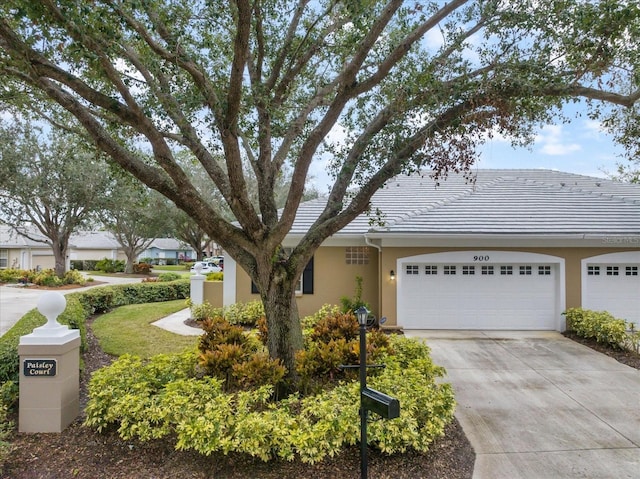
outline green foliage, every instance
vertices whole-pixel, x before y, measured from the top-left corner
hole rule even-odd
[[[601,343],[606,344],[616,349],[623,348],[628,340],[626,320],[618,319],[606,311],[597,311],[587,310],[580,308],[571,308],[564,312],[567,320],[567,328],[574,331],[581,337],[594,339]]]
[[[84,276],[80,272],[76,270],[68,270],[65,274],[62,280],[64,284],[74,284],[82,286],[86,284],[86,280]]]
[[[301,322],[303,329],[310,329],[314,327],[317,322],[326,317],[335,315],[340,312],[340,307],[335,305],[324,304],[317,312],[311,315],[305,317],[301,319]]]
[[[354,312],[360,308],[364,306],[368,310],[370,310],[370,305],[366,302],[362,300],[363,280],[362,276],[356,276],[355,280],[356,282],[356,287],[354,296],[351,298],[344,296],[340,298],[341,307],[341,311],[344,313]]]
[[[54,287],[64,284],[63,280],[58,277],[53,269],[44,269],[36,274],[33,279],[33,283],[40,286]]]
[[[264,316],[264,308],[261,301],[256,300],[244,303],[236,303],[225,307],[223,311],[224,317],[229,323],[238,325],[249,326],[255,326],[258,320],[259,319]]]
[[[10,410],[17,401],[18,395],[18,385],[10,380],[0,385],[0,474],[2,474],[4,464],[8,458],[13,448],[12,444],[8,441],[14,424],[9,417]]]
[[[105,258],[99,261],[95,265],[95,269],[102,272],[109,273],[124,272],[125,268],[125,262],[122,260],[117,260]]]
[[[35,271],[31,271],[18,269],[9,268],[7,269],[0,269],[0,283],[17,283],[21,282],[32,283],[35,277],[36,273]]]
[[[166,272],[159,274],[157,278],[159,282],[163,282],[174,281],[182,279],[182,275],[172,272]]]
[[[225,391],[222,380],[205,376],[200,378],[192,371],[197,357],[192,350],[179,355],[153,357],[147,363],[130,356],[123,356],[110,366],[95,373],[90,383],[86,425],[102,430],[114,425],[124,440],[136,438],[143,441],[166,437],[175,437],[176,449],[194,450],[202,454],[238,452],[248,454],[266,461],[275,458],[291,460],[297,457],[307,463],[314,463],[334,455],[347,445],[356,444],[359,438],[359,386],[357,381],[345,382],[312,396],[302,397],[295,395],[273,402],[273,386],[267,385],[251,389],[231,392]],[[435,439],[443,434],[445,426],[452,420],[455,403],[450,385],[437,382],[444,370],[431,363],[428,348],[414,340],[396,336],[390,338],[390,348],[396,353],[385,355],[386,368],[370,379],[371,386],[399,398],[401,405],[401,416],[395,420],[380,421],[371,418],[368,437],[370,446],[390,454],[411,449],[426,451]],[[259,370],[248,377],[262,376],[262,356],[243,367],[248,371]]]
[[[197,321],[202,321],[206,319],[212,319],[218,317],[223,317],[223,308],[214,308],[209,302],[205,301],[198,305],[189,304],[191,311],[191,318]]]
[[[224,277],[224,272],[210,272],[212,273],[207,273],[206,278],[207,281],[217,281],[219,282],[223,281]]]

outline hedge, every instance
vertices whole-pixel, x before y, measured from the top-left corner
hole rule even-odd
[[[598,343],[606,344],[616,349],[637,349],[637,333],[633,331],[633,323],[628,323],[623,319],[617,319],[610,313],[606,311],[596,311],[579,308],[572,308],[567,310],[563,313],[566,317],[567,321],[567,329],[573,331],[579,336],[589,339],[595,339]]]

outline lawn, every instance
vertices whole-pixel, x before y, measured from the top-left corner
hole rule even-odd
[[[151,324],[161,318],[185,308],[185,300],[176,300],[174,301],[123,306],[96,319],[92,326],[94,334],[98,339],[102,348],[106,353],[117,356],[127,353],[139,356],[143,358],[148,358],[154,355],[179,352],[196,344],[198,337],[174,334]]]

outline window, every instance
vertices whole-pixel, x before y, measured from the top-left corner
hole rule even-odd
[[[626,266],[625,269],[625,275],[628,276],[638,276],[638,267],[636,266]]]
[[[405,270],[407,275],[418,275],[419,273],[419,269],[418,265],[406,265],[406,270]]]
[[[456,266],[454,265],[444,265],[444,274],[447,275],[455,275],[456,273]]]
[[[600,267],[598,266],[588,266],[587,269],[587,274],[591,276],[595,276],[600,275]]]
[[[357,246],[359,247],[345,247],[345,263],[348,264],[361,265],[365,265],[369,264],[369,248],[367,247]]]
[[[8,249],[0,249],[0,268],[7,268],[8,266]]]
[[[609,276],[618,276],[619,274],[619,267],[617,266],[607,266],[606,269],[606,275]]]
[[[425,274],[428,275],[436,275],[437,273],[437,266],[435,265],[426,265],[425,268]]]
[[[520,266],[519,269],[519,274],[522,275],[531,275],[532,273],[532,267],[528,265],[524,266]]]
[[[465,275],[474,275],[475,273],[475,266],[462,265],[462,274]]]
[[[500,274],[503,275],[512,275],[513,273],[513,267],[511,266],[501,266],[500,269]]]
[[[538,266],[538,274],[541,275],[551,275],[551,266]]]
[[[483,265],[481,268],[481,274],[484,275],[493,275],[494,273],[494,266],[487,265]]]

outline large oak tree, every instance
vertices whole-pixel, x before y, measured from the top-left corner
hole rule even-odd
[[[303,345],[293,285],[318,246],[368,208],[370,197],[393,175],[427,166],[438,173],[467,168],[473,162],[475,147],[495,131],[525,143],[535,125],[550,119],[564,102],[580,98],[630,109],[639,98],[638,45],[640,30],[636,0],[539,0],[532,2],[486,0],[416,1],[386,0],[84,0],[5,0],[0,8],[0,66],[6,97],[22,99],[24,91],[42,110],[48,101],[71,113],[102,151],[128,172],[173,201],[244,268],[258,288],[267,314],[270,353],[291,367],[295,351]],[[334,180],[325,207],[296,248],[286,253],[280,246],[294,220],[313,160],[328,154]],[[236,221],[230,222],[202,188],[191,181],[176,159],[181,150],[188,150],[205,171],[208,187],[217,191]],[[293,169],[284,208],[278,209],[273,189],[285,164]],[[259,183],[257,207],[250,199],[247,167]]]

